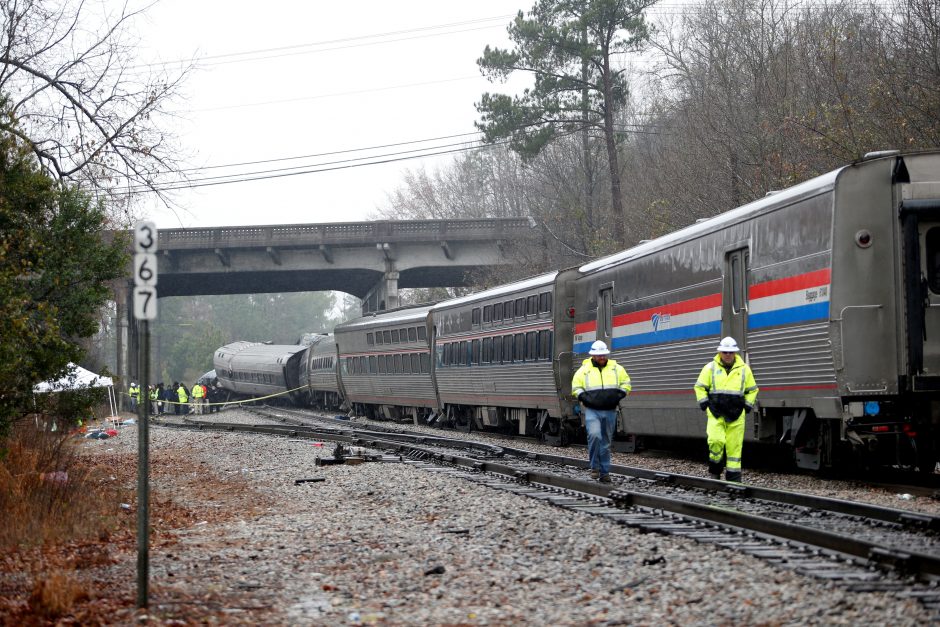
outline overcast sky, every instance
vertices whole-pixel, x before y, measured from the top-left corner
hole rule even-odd
[[[161,0],[136,21],[140,62],[195,60],[197,68],[184,85],[185,97],[171,107],[181,118],[175,130],[190,165],[212,168],[191,173],[192,179],[233,174],[243,178],[307,170],[328,171],[222,185],[204,186],[174,193],[180,208],[169,210],[156,203],[146,203],[144,212],[162,228],[364,220],[386,201],[386,196],[400,185],[405,168],[438,167],[450,157],[434,157],[352,168],[356,161],[402,159],[404,151],[438,152],[456,149],[474,138],[475,104],[483,92],[504,89],[481,78],[476,62],[487,43],[507,47],[506,27],[517,10],[529,10],[532,4],[515,0],[477,0],[471,3],[430,0],[337,2],[272,0],[252,4],[218,0]],[[215,166],[265,161],[231,169]]]

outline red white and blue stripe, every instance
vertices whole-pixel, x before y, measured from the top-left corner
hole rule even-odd
[[[615,316],[613,322],[612,350],[693,339],[721,335],[722,294],[714,294]],[[753,330],[825,319],[829,317],[830,272],[829,268],[756,284],[749,288],[748,329]],[[574,352],[586,354],[596,337],[596,321],[586,321],[575,325]]]

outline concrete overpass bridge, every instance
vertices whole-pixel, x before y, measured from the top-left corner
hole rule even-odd
[[[538,232],[529,218],[496,219],[385,221],[178,229],[163,229],[158,232],[158,297],[337,290],[352,294],[363,300],[363,313],[398,307],[398,290],[405,288],[450,287],[467,285],[468,271],[482,267],[492,267],[511,263],[505,254],[510,244],[536,237]],[[126,333],[135,326],[127,295],[132,292],[130,281],[117,289],[118,318],[124,326],[118,340],[118,373],[136,375],[136,368],[123,353],[135,354],[134,334]]]

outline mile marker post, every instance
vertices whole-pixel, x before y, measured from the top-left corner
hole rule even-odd
[[[135,224],[134,235],[135,252],[134,259],[134,313],[138,323],[138,371],[141,376],[140,381],[141,400],[138,404],[138,504],[137,527],[138,552],[137,569],[138,573],[137,608],[147,608],[149,592],[149,412],[150,342],[149,321],[157,317],[157,253],[158,233],[153,222],[142,221]]]

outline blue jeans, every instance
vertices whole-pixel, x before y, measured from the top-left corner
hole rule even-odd
[[[598,470],[601,475],[609,474],[610,468],[610,446],[616,426],[617,414],[616,409],[606,410],[600,410],[584,407],[585,423],[587,434],[589,458],[591,469]]]

